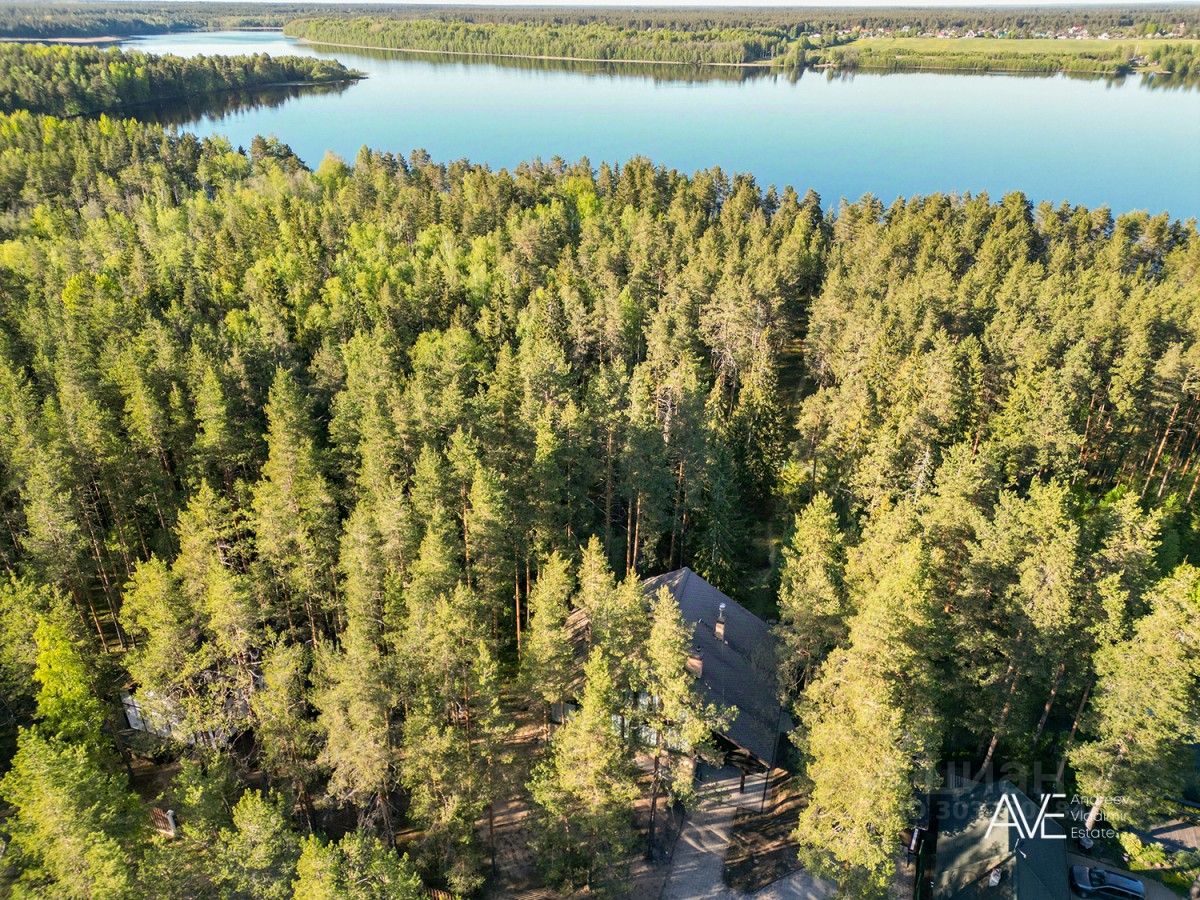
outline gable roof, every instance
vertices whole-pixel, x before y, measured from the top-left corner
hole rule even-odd
[[[1069,900],[1065,834],[1056,819],[1046,819],[1044,827],[1045,837],[1019,838],[1014,828],[1000,826],[1008,823],[1011,813],[1007,806],[997,820],[997,827],[988,832],[1002,794],[1012,795],[1028,823],[1036,822],[1039,810],[1027,796],[1006,780],[989,784],[981,784],[943,794],[940,808],[945,811],[938,821],[934,899],[939,900],[973,900],[977,898],[1012,898],[1016,900]],[[998,888],[988,888],[988,876],[995,867],[1000,867],[1004,875]]]
[[[702,671],[698,683],[706,701],[730,709],[732,719],[722,735],[766,764],[772,763],[778,734],[793,727],[790,718],[782,712],[778,703],[774,675],[774,639],[767,623],[717,589],[688,567],[646,579],[642,584],[649,597],[665,586],[679,605],[684,620],[693,627],[692,646],[703,654]],[[586,655],[587,620],[585,611],[577,609],[568,617],[567,626],[579,653]],[[718,640],[713,630],[722,602],[725,606],[725,640]]]
[[[703,653],[702,674],[698,680],[708,701],[726,707],[733,707],[737,712],[723,735],[767,765],[773,762],[776,743],[781,730],[790,730],[792,723],[781,711],[776,691],[774,640],[767,623],[720,591],[691,569],[684,568],[645,580],[644,585],[647,594],[652,595],[665,585],[679,605],[685,621],[693,625],[693,646]],[[726,625],[723,642],[715,636],[714,627],[722,602],[725,606]]]

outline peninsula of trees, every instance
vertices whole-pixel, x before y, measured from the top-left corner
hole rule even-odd
[[[797,781],[807,800],[797,831],[806,863],[854,897],[882,896],[926,775],[945,759],[1054,773],[1069,793],[1126,798],[1103,814],[1123,825],[1145,825],[1186,791],[1200,716],[1200,233],[1166,216],[1028,203],[1023,196],[916,197],[886,206],[869,196],[824,212],[818,197],[712,169],[688,176],[636,158],[621,166],[535,161],[511,171],[371,151],[308,168],[277,140],[257,138],[248,149],[109,116],[62,119],[22,109],[0,117],[0,792],[6,834],[0,888],[25,896],[419,897],[431,886],[470,895],[489,877],[493,808],[518,803],[546,885],[618,894],[647,839],[633,810],[640,797],[690,800],[669,745],[640,743],[647,730],[698,750],[715,711],[699,706],[685,674],[688,635],[673,603],[643,597],[640,577],[685,565],[778,624],[780,700],[794,713]],[[564,621],[576,607],[589,612],[592,652],[576,672]],[[134,697],[156,733],[122,731],[121,695]],[[570,698],[579,708],[562,727],[546,727],[549,706]],[[179,817],[172,839],[151,829],[151,805]],[[653,781],[637,764],[654,753]]]
[[[336,61],[296,57],[274,57],[264,54],[237,57],[152,55],[118,50],[8,43],[0,45],[0,111],[9,112],[19,109],[70,116],[104,111],[111,112],[153,101],[176,100],[214,93],[281,85],[334,83],[361,77]]]
[[[786,30],[723,27],[686,29],[591,22],[585,24],[497,23],[422,19],[330,18],[290,20],[283,30],[287,35],[315,42],[370,47],[486,55],[521,56],[587,60],[618,60],[696,64],[739,64],[768,61],[784,53],[792,38]]]

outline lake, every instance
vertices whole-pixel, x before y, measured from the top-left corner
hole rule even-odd
[[[817,190],[827,204],[871,193],[888,202],[898,196],[936,192],[1024,192],[1032,199],[1169,213],[1180,218],[1200,216],[1200,91],[1148,86],[1140,76],[1117,80],[922,73],[830,75],[813,70],[797,76],[774,72],[478,59],[306,45],[271,31],[158,35],[126,41],[122,46],[153,53],[214,54],[268,53],[331,57],[368,74],[365,80],[335,89],[274,91],[157,111],[161,118],[202,135],[225,134],[235,145],[247,146],[256,133],[276,135],[312,166],[329,150],[351,161],[361,146],[404,153],[419,147],[441,162],[461,158],[502,167],[538,157],[620,162],[638,154],[687,172],[714,166],[754,174],[760,183]]]

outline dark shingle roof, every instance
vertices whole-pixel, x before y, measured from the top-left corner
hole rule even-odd
[[[724,736],[765,763],[773,762],[776,739],[781,730],[790,729],[792,722],[780,711],[774,678],[775,666],[774,640],[766,623],[717,589],[687,567],[645,580],[647,594],[655,594],[662,585],[669,589],[679,605],[685,621],[694,624],[693,645],[703,653],[703,670],[699,680],[708,701],[735,709],[734,717]],[[717,639],[714,630],[721,602],[726,605],[724,642]]]
[[[693,626],[693,646],[703,654],[702,675],[698,680],[707,701],[730,709],[731,723],[722,735],[766,764],[772,762],[778,734],[793,727],[790,718],[780,710],[775,689],[774,638],[765,622],[718,590],[687,567],[645,580],[644,589],[649,597],[665,585],[679,605],[684,620]],[[568,619],[567,626],[578,646],[587,633],[585,613],[576,609]],[[725,641],[716,639],[714,628],[721,602],[725,604]]]

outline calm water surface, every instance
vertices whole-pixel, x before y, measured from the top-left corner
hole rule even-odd
[[[887,201],[916,193],[1024,191],[1031,199],[1170,213],[1181,218],[1200,216],[1200,91],[1146,87],[1138,77],[1117,81],[911,73],[829,77],[813,71],[798,77],[718,71],[710,78],[676,67],[590,67],[470,59],[309,46],[272,32],[214,32],[155,36],[128,41],[124,46],[157,53],[198,54],[262,52],[336,58],[369,78],[338,90],[275,92],[220,102],[220,110],[195,106],[164,111],[164,117],[202,135],[221,134],[246,147],[255,134],[274,134],[314,166],[328,150],[351,160],[361,146],[406,153],[420,147],[440,161],[463,158],[506,168],[535,157],[620,162],[638,154],[687,172],[718,165],[732,172],[752,172],[761,183],[816,189],[828,203],[872,193]]]

